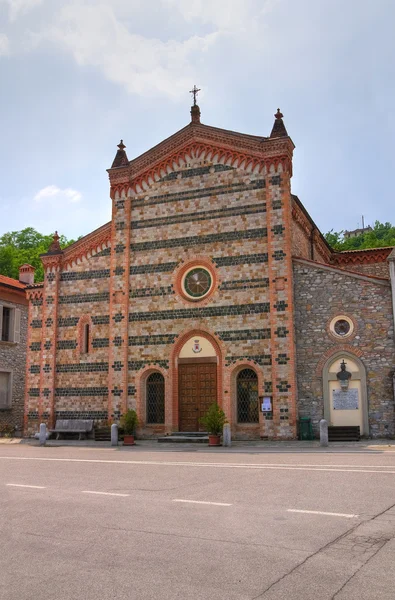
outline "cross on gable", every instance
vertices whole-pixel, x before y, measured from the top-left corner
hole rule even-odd
[[[194,100],[193,101],[193,105],[196,106],[196,98],[199,91],[200,93],[201,89],[197,88],[195,84],[192,90],[190,90],[190,92],[193,96]]]

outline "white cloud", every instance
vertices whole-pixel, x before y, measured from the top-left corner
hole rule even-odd
[[[82,194],[78,191],[71,188],[60,189],[57,185],[50,185],[45,187],[38,191],[34,197],[34,200],[39,203],[40,203],[49,199],[59,202],[65,201],[71,203],[78,203],[82,198]]]
[[[43,0],[0,0],[0,3],[4,3],[8,4],[9,8],[9,20],[12,22],[16,20],[20,16],[27,13],[38,5],[42,4]]]
[[[145,97],[164,96],[173,99],[185,98],[186,92],[197,78],[205,90],[209,84],[210,72],[223,59],[222,48],[224,41],[229,63],[234,62],[234,53],[250,56],[252,47],[255,53],[262,49],[262,31],[267,13],[282,0],[216,0],[207,5],[208,0],[151,0],[147,3],[141,0],[52,0],[49,20],[43,25],[28,30],[22,42],[14,46],[20,51],[28,51],[41,44],[49,42],[68,52],[79,66],[96,68],[110,81],[124,87],[129,93]],[[42,0],[1,0],[9,5],[11,20],[44,2]],[[146,25],[152,22],[149,31]]]
[[[262,1],[258,3],[254,0],[215,0],[208,5],[207,0],[161,0],[172,10],[178,10],[186,22],[196,22],[196,20],[216,26],[219,30],[224,31],[240,30],[240,28],[251,27],[253,23],[252,18],[260,13],[261,9],[266,5],[267,1]]]
[[[194,77],[193,59],[206,51],[216,42],[217,36],[215,32],[202,36],[194,35],[183,41],[170,40],[165,41],[155,38],[150,38],[130,32],[122,20],[118,19],[110,2],[102,2],[98,5],[71,4],[63,7],[54,25],[40,32],[36,37],[36,43],[47,40],[63,46],[72,54],[77,63],[82,66],[93,66],[101,70],[107,79],[123,86],[131,93],[147,96],[151,96],[159,92],[166,96],[175,97],[189,88]]]
[[[5,56],[9,54],[9,42],[8,37],[4,34],[0,33],[0,56]]]

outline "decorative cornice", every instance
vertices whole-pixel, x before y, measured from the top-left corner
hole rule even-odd
[[[386,262],[394,247],[386,247],[384,248],[376,248],[372,249],[337,252],[333,253],[331,260],[332,264],[342,265],[353,264],[351,265],[364,264],[371,264],[383,262]]]
[[[65,249],[63,253],[63,268],[65,269],[72,265],[72,263],[78,263],[84,258],[88,258],[93,255],[108,247],[111,240],[111,222],[109,222],[79,240]]]
[[[323,240],[323,237],[321,233],[318,229],[314,229],[313,234],[313,242],[315,247],[324,259],[325,260],[329,262],[331,261],[332,253],[329,249],[327,245]]]
[[[26,289],[26,296],[29,301],[33,299],[43,298],[43,285],[42,283],[42,287],[39,287],[30,289]]]
[[[294,204],[292,208],[292,217],[294,222],[301,228],[305,235],[309,238],[313,229],[314,229],[308,219],[300,209],[299,207]]]
[[[292,195],[292,219],[301,229],[310,242],[313,242],[315,248],[328,263],[330,263],[333,252],[320,231],[297,196]]]
[[[108,170],[111,183],[111,196],[115,197],[115,192],[122,193],[139,193],[168,173],[187,164],[192,160],[205,160],[240,168],[258,173],[262,172],[266,168],[269,172],[272,166],[276,171],[280,162],[282,169],[292,175],[292,157],[294,145],[289,138],[270,139],[231,132],[198,124],[191,124],[139,157],[130,162],[128,167],[122,167]]]
[[[49,254],[41,255],[41,260],[43,264],[44,268],[45,271],[49,269],[51,270],[56,269],[54,270],[59,269],[62,263],[63,255],[62,251],[58,253],[54,254]]]

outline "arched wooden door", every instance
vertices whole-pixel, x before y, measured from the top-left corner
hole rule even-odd
[[[218,360],[214,347],[209,340],[201,336],[195,335],[188,339],[181,349],[178,359],[178,401],[179,431],[189,432],[200,431],[205,429],[200,423],[200,419],[207,411],[210,405],[217,402]]]

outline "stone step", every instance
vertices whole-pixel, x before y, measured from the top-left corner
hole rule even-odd
[[[208,432],[174,432],[170,435],[174,436],[193,437],[197,437],[208,436]]]
[[[95,441],[110,441],[111,439],[111,428],[109,427],[98,427],[100,428],[95,428],[94,433],[94,437]]]
[[[159,437],[157,441],[160,443],[208,443],[209,439],[207,435],[193,436],[184,436],[177,434],[179,435],[174,435]]]
[[[340,441],[344,442],[359,441],[360,439],[360,430],[359,426],[328,426],[328,438],[330,442]]]

